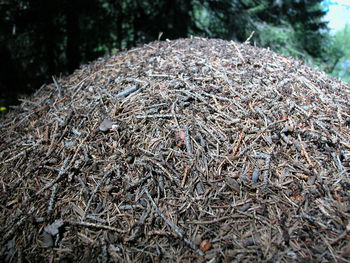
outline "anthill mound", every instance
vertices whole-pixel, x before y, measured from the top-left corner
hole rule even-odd
[[[45,86],[1,121],[0,177],[1,181],[1,236],[0,261],[57,262],[204,262],[299,262],[325,262],[350,260],[350,187],[349,172],[350,150],[350,87],[293,59],[278,55],[268,50],[222,40],[194,38],[172,41],[156,42],[92,62],[66,78]]]

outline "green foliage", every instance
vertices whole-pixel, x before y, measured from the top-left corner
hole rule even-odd
[[[277,52],[287,55],[295,56],[310,62],[314,60],[321,59],[324,53],[323,43],[327,37],[326,23],[321,21],[325,13],[321,5],[322,0],[262,0],[258,1],[254,0],[230,1],[224,0],[208,0],[206,1],[196,1],[196,10],[198,10],[194,17],[199,29],[209,37],[219,37],[225,39],[232,39],[240,41],[245,41],[252,31],[256,31],[253,40],[256,45],[263,47],[268,47]]]
[[[335,77],[341,78],[344,81],[350,83],[350,26],[348,23],[344,28],[336,33],[330,37],[330,43],[327,55],[328,60],[325,62],[327,63],[325,69],[328,73]]]
[[[283,25],[275,26],[270,24],[264,23],[260,23],[258,32],[260,45],[264,47],[269,47],[273,50],[277,51],[287,56],[302,57],[305,55],[300,51],[300,46],[296,45],[298,44],[295,33],[292,27],[287,23]]]
[[[254,19],[254,24],[257,30],[257,40],[258,45],[270,48],[282,54],[295,56],[305,60],[321,58],[323,55],[323,49],[322,44],[327,35],[326,28],[326,23],[321,21],[325,13],[322,9],[321,0],[291,0],[281,1],[265,0],[265,5],[259,5],[265,7],[265,9],[260,8],[256,19]]]

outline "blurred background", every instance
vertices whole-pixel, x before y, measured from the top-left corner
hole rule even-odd
[[[57,78],[70,74],[81,65],[102,56],[107,55],[158,39],[162,31],[160,40],[188,37],[192,35],[244,42],[254,30],[255,32],[250,42],[261,47],[269,47],[276,52],[301,59],[310,66],[323,70],[328,74],[350,83],[350,1],[320,0],[114,0],[1,0],[0,5],[0,112],[5,113],[9,106],[18,104],[21,98],[41,87],[45,83],[51,83],[53,76]]]

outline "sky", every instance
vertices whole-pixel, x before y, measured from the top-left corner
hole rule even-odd
[[[325,18],[329,22],[328,26],[334,32],[342,29],[345,25],[347,22],[350,26],[350,0],[324,0],[323,2],[329,5],[328,10],[329,8],[329,10]]]

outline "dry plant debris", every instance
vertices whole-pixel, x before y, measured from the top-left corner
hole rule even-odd
[[[1,185],[1,233],[0,260],[8,262],[92,262],[348,262],[350,258],[350,182],[349,178],[350,146],[350,87],[296,60],[278,55],[266,49],[221,40],[195,38],[155,42],[101,59],[83,67],[67,78],[55,80],[53,84],[44,86],[1,121],[0,179]]]

